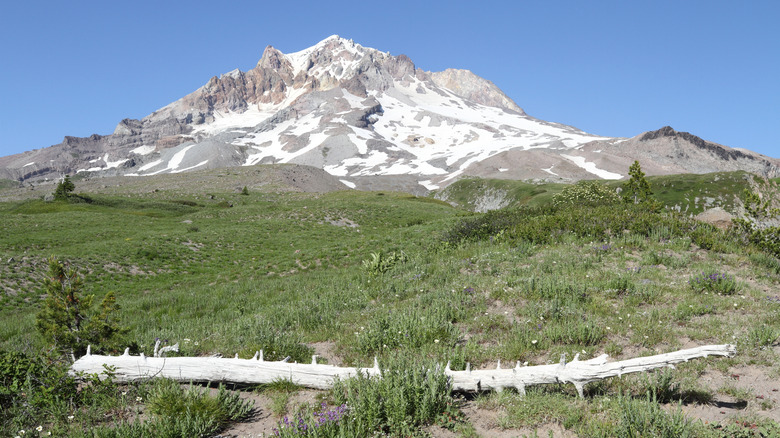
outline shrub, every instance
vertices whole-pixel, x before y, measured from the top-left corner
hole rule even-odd
[[[290,418],[286,416],[279,422],[274,430],[274,435],[280,437],[324,437],[339,436],[339,429],[345,421],[345,417],[350,414],[347,404],[343,404],[333,408],[328,408],[327,403],[322,403],[319,410],[312,409],[307,406],[300,410]]]
[[[558,193],[553,196],[552,201],[556,207],[578,205],[594,206],[615,204],[620,202],[621,198],[613,189],[601,183],[593,181],[579,181],[578,183],[568,186]]]
[[[695,291],[704,291],[729,295],[734,294],[738,288],[733,276],[730,276],[724,273],[710,273],[702,272],[702,273],[690,279],[689,282],[690,287]]]
[[[206,419],[218,426],[223,426],[232,421],[236,421],[245,417],[250,413],[253,407],[253,402],[241,400],[237,392],[228,392],[223,385],[220,385],[216,396],[210,396],[207,389],[199,389],[191,385],[186,390],[173,380],[162,379],[154,385],[147,396],[147,407],[151,413],[161,417],[177,417],[185,414]]]
[[[139,421],[132,423],[123,422],[114,427],[99,427],[81,435],[87,437],[115,438],[136,437],[162,437],[166,438],[201,437],[212,436],[231,422],[238,421],[248,416],[253,411],[253,402],[241,400],[237,392],[229,392],[221,384],[215,397],[209,394],[207,389],[199,389],[190,385],[186,390],[174,381],[164,379],[154,382],[146,398],[148,410],[152,414],[152,418],[144,422]]]
[[[548,244],[558,242],[566,236],[570,236],[608,242],[612,237],[628,233],[642,237],[656,236],[661,228],[668,237],[690,237],[694,242],[707,249],[722,247],[727,236],[715,227],[701,223],[676,213],[659,211],[650,203],[635,204],[595,206],[568,205],[555,208],[551,207],[530,208],[524,207],[492,211],[485,214],[463,220],[446,231],[442,237],[447,244],[454,245],[467,241],[486,240],[497,235],[503,231],[502,238],[510,243]]]
[[[364,260],[362,263],[365,270],[371,275],[377,275],[382,274],[390,270],[396,264],[405,262],[409,259],[402,250],[400,253],[394,252],[387,254],[380,252],[370,254],[371,258],[370,260]]]
[[[433,423],[439,415],[446,411],[451,404],[450,387],[449,380],[442,370],[430,363],[400,359],[396,359],[383,371],[381,378],[359,375],[349,379],[336,381],[332,393],[337,405],[345,404],[350,408],[346,421],[340,426],[344,436],[372,436],[374,432],[383,432],[393,436],[409,436],[416,427]]]
[[[742,240],[753,244],[762,250],[768,252],[776,257],[780,257],[780,227],[774,226],[767,226],[766,223],[780,215],[780,210],[774,208],[770,208],[770,201],[767,199],[762,200],[758,194],[745,189],[744,194],[744,198],[745,217],[734,219],[734,229]]]
[[[41,356],[31,357],[23,353],[0,350],[0,422],[3,426],[0,433],[8,426],[7,422],[14,417],[24,419],[32,424],[44,422],[39,419],[44,418],[48,412],[55,412],[59,410],[55,406],[63,405],[69,406],[78,399],[77,386],[74,377],[68,375],[66,366],[60,363],[55,363]]]
[[[98,350],[110,344],[117,336],[125,331],[118,323],[115,316],[119,309],[113,292],[107,293],[101,303],[99,308],[93,311],[92,306],[94,295],[81,296],[80,292],[83,287],[83,279],[74,268],[68,268],[54,256],[48,260],[48,271],[42,283],[43,290],[47,295],[44,306],[36,317],[36,325],[39,332],[52,343],[60,352],[74,356],[84,354],[88,345],[92,345]]]

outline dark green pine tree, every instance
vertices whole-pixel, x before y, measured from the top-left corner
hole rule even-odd
[[[43,307],[36,316],[36,326],[39,332],[63,354],[79,356],[84,354],[88,345],[92,345],[94,349],[99,350],[116,336],[124,332],[116,320],[115,315],[119,309],[113,292],[107,293],[98,309],[92,310],[94,295],[82,296],[80,292],[84,285],[82,278],[74,268],[68,268],[54,256],[47,261],[49,269],[42,283],[42,288],[47,296]]]
[[[68,200],[71,193],[75,190],[75,186],[71,180],[70,181],[69,175],[65,175],[63,179],[57,186],[55,190],[54,195],[55,200]]]
[[[635,161],[629,168],[630,180],[623,184],[623,197],[626,202],[637,204],[651,200],[653,194],[649,184],[645,177],[645,173],[641,169],[639,162]]]

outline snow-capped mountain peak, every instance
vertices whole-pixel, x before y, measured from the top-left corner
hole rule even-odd
[[[395,181],[417,181],[427,189],[436,189],[466,175],[521,179],[546,179],[621,178],[626,171],[625,157],[617,158],[620,148],[633,143],[589,134],[572,127],[531,118],[494,84],[467,70],[448,69],[442,72],[424,72],[405,55],[391,55],[334,35],[302,51],[286,54],[269,45],[255,67],[245,72],[237,69],[212,78],[199,89],[140,120],[122,119],[112,135],[83,138],[66,137],[64,143],[41,150],[0,159],[3,177],[19,180],[57,176],[82,171],[103,174],[150,175],[229,166],[274,163],[298,163],[317,167],[337,176],[351,186],[376,188],[379,180],[392,187]],[[720,149],[696,144],[704,153],[719,153]],[[766,173],[777,172],[777,163],[768,163]]]

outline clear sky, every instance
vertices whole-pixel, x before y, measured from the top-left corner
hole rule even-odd
[[[236,1],[49,1],[28,0],[3,3],[0,14],[0,156],[60,143],[65,135],[110,134],[122,118],[141,118],[198,88],[211,77],[238,68],[245,71],[255,66],[267,44],[287,53],[304,49],[333,34],[395,55],[406,54],[422,70],[468,69],[496,84],[530,115],[541,119],[567,124],[597,135],[629,137],[667,125],[725,145],[750,149],[776,158],[780,153],[780,1],[663,0],[577,1],[457,1]]]

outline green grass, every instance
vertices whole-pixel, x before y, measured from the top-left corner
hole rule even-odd
[[[0,348],[39,357],[48,347],[34,329],[35,315],[42,303],[38,284],[51,254],[71,263],[85,276],[86,292],[99,298],[110,290],[117,294],[122,324],[129,328],[128,340],[150,355],[156,338],[181,345],[181,355],[238,354],[246,359],[262,348],[266,359],[311,360],[314,343],[327,342],[345,365],[370,366],[377,355],[381,363],[450,363],[454,370],[527,360],[531,365],[558,361],[562,354],[589,359],[605,352],[619,359],[675,350],[686,344],[737,343],[737,358],[696,360],[668,374],[610,380],[586,386],[587,399],[579,400],[570,385],[534,389],[525,400],[511,392],[486,396],[477,403],[502,409],[499,423],[506,428],[528,427],[555,422],[583,436],[610,436],[650,420],[662,430],[715,433],[714,429],[658,409],[657,401],[699,403],[718,395],[718,389],[699,384],[702,373],[727,373],[730,366],[756,366],[768,374],[776,373],[780,304],[774,299],[780,279],[777,259],[739,241],[734,236],[684,217],[630,206],[556,209],[541,204],[555,189],[548,186],[546,194],[536,193],[540,206],[476,215],[435,200],[398,193],[342,192],[319,194],[262,192],[191,194],[161,191],[141,194],[83,195],[83,203],[49,203],[37,200],[0,203],[0,287]],[[466,435],[470,429],[451,397],[441,388],[431,393],[430,405],[409,408],[408,391],[421,390],[426,375],[407,376],[411,384],[379,389],[366,382],[352,382],[324,396],[330,410],[342,404],[351,385],[397,403],[392,406],[372,406],[375,432],[416,433],[433,424],[448,424]],[[29,419],[21,414],[3,419],[3,435],[46,422],[72,432],[97,427],[140,427],[98,420],[107,410],[129,418],[139,408],[152,409],[147,386],[103,390],[104,398],[35,412]],[[292,407],[290,392],[280,384],[262,390],[274,396],[273,414],[314,416],[322,407]],[[728,275],[696,288],[689,282],[704,273]],[[398,421],[400,406],[407,406],[411,420]],[[374,258],[391,261],[371,268]],[[167,431],[185,426],[164,423]],[[188,427],[200,427],[195,418]],[[657,400],[646,399],[650,390]]]

